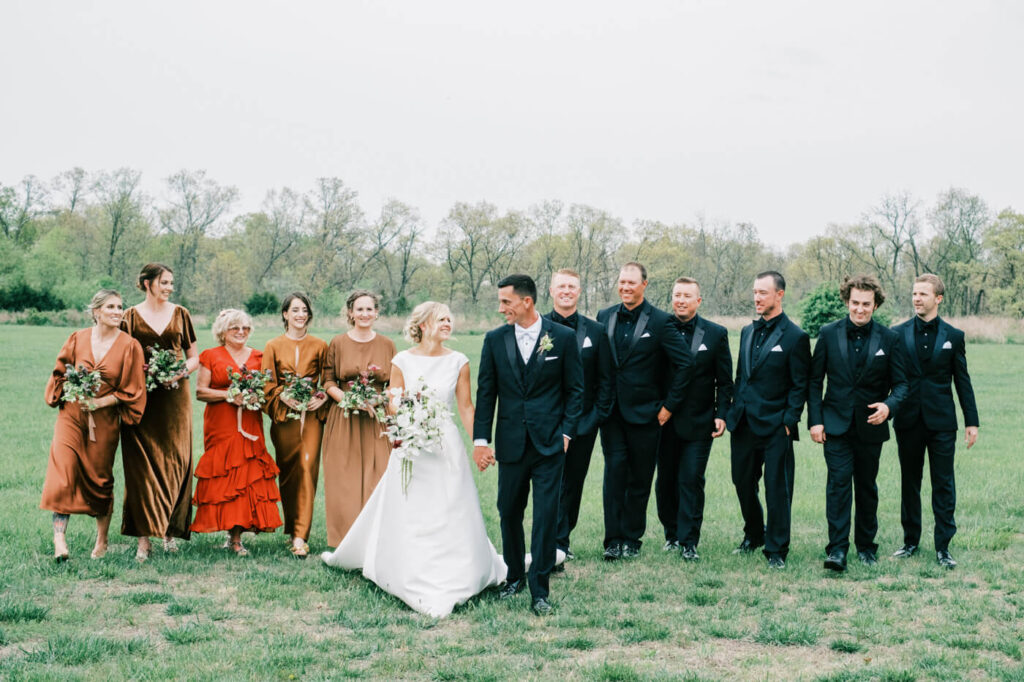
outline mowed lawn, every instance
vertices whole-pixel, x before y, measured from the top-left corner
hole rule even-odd
[[[1024,409],[1024,347],[973,344],[967,351],[983,422],[978,446],[957,452],[958,532],[951,549],[961,566],[951,573],[937,568],[932,550],[928,483],[924,482],[925,533],[923,553],[905,562],[887,558],[901,543],[898,464],[892,442],[885,447],[879,477],[881,562],[870,570],[854,561],[844,576],[823,571],[825,469],[820,448],[811,443],[802,424],[797,456],[792,549],[786,570],[768,573],[763,557],[730,554],[741,538],[741,521],[730,479],[727,436],[715,445],[709,469],[706,515],[699,564],[687,564],[661,551],[662,538],[652,497],[645,545],[638,561],[605,564],[601,559],[601,454],[595,453],[574,546],[578,559],[551,582],[555,616],[539,620],[529,612],[526,594],[504,603],[488,591],[440,622],[415,613],[356,574],[327,569],[314,554],[307,562],[292,558],[280,533],[246,539],[251,555],[240,559],[221,550],[222,534],[195,536],[174,556],[159,549],[144,566],[134,562],[134,540],[119,535],[122,495],[120,461],[110,551],[102,561],[89,560],[96,525],[89,517],[73,516],[68,530],[72,561],[58,566],[52,561],[51,514],[38,509],[55,414],[42,400],[47,375],[69,329],[0,326],[0,577],[0,679],[575,679],[633,680],[660,679],[853,680],[1024,679]],[[481,503],[492,541],[501,549],[495,502],[496,470],[477,475]],[[311,541],[315,553],[326,549],[321,491]],[[451,344],[477,361],[482,337],[466,335]],[[201,454],[201,403],[195,402],[195,459]],[[278,331],[261,328],[252,341],[258,347]],[[212,344],[209,330],[199,330],[203,348]]]

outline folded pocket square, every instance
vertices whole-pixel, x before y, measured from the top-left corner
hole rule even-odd
[[[951,342],[947,341],[943,344],[942,349],[952,349],[952,345]]]
[[[591,340],[588,335],[588,337],[585,337],[584,342],[583,340],[582,348],[586,348],[594,346]]]
[[[782,349],[781,345],[777,345],[772,348],[771,347],[771,352],[783,352],[783,347]]]
[[[708,350],[705,344],[701,343],[697,350],[698,350],[698,352],[702,351],[706,351]]]
[[[545,362],[559,359],[560,356],[545,356],[545,359],[544,357]]]
[[[640,338],[646,338],[650,337],[650,333],[648,332],[644,332],[641,336]]]
[[[883,350],[884,349],[879,349],[876,353],[875,355],[878,356],[884,356],[885,354]]]

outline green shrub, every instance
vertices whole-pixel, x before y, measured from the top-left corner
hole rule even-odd
[[[272,292],[259,292],[252,294],[244,304],[247,312],[251,315],[256,315],[278,313],[280,305],[280,301]]]
[[[830,282],[824,282],[808,293],[801,299],[798,305],[801,316],[801,328],[813,338],[818,336],[822,327],[832,322],[846,317],[848,313],[847,307],[840,298],[838,285]],[[892,322],[891,310],[884,305],[873,314],[873,319],[884,326],[890,326]]]
[[[64,302],[49,290],[35,289],[23,282],[19,282],[8,287],[0,289],[0,309],[18,312],[30,309],[38,311],[52,311],[61,310],[66,307]]]

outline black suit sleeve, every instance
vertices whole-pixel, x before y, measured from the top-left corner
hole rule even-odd
[[[897,337],[893,345],[889,360],[890,396],[884,401],[890,411],[889,419],[892,419],[908,395],[909,387],[906,372],[906,356],[904,351],[902,339]]]
[[[575,437],[578,422],[582,414],[584,385],[583,376],[583,367],[575,337],[567,334],[565,344],[565,356],[562,363],[563,371],[563,398],[565,409],[562,425],[562,434],[571,438]]]
[[[732,375],[732,360],[728,340],[728,332],[724,331],[719,338],[715,353],[715,365],[716,403],[715,416],[719,419],[725,419],[731,404],[734,387]]]
[[[494,355],[494,339],[490,333],[485,337],[481,352],[481,357],[479,369],[473,432],[473,439],[486,439],[489,443],[491,439],[494,413],[497,395],[497,376]]]
[[[674,367],[674,375],[663,405],[671,413],[677,412],[685,399],[686,389],[692,377],[693,369],[693,358],[681,335],[669,321],[665,320],[658,332],[662,350]]]
[[[809,337],[805,334],[801,334],[789,358],[789,377],[791,385],[787,398],[787,405],[783,421],[784,425],[788,427],[791,437],[795,436],[802,410],[808,394],[808,380],[811,358]]]
[[[808,428],[824,424],[823,413],[823,389],[828,365],[827,340],[828,330],[822,330],[815,345],[811,361],[808,385],[807,405],[808,409]]]
[[[953,366],[953,379],[962,412],[964,416],[965,426],[979,426],[979,417],[971,380],[968,372],[966,356],[965,337],[961,332],[954,349]]]

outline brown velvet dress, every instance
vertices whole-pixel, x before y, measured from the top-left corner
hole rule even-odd
[[[335,404],[331,404],[326,418],[322,451],[328,544],[334,548],[341,542],[386,470],[390,454],[389,440],[381,436],[383,428],[376,418],[361,411],[344,416],[344,411]],[[374,384],[378,390],[385,388],[390,376],[391,360],[396,352],[394,342],[379,333],[368,342],[355,342],[345,333],[331,339],[324,371],[324,389],[334,386],[344,390],[347,381],[356,379],[370,364],[382,368],[376,374]]]
[[[68,338],[60,352],[46,387],[45,400],[48,405],[59,408],[43,490],[40,508],[62,514],[87,514],[94,517],[104,517],[112,512],[114,489],[113,465],[117,447],[120,424],[138,423],[146,404],[143,351],[138,343],[127,334],[120,333],[104,357],[97,364],[92,355],[92,328],[76,331]],[[102,380],[97,398],[113,393],[120,402],[113,406],[92,411],[94,440],[90,440],[88,413],[77,403],[62,403],[66,367],[80,365],[90,371],[99,369]]]
[[[285,533],[305,540],[309,538],[320,466],[320,455],[324,419],[331,402],[315,412],[307,412],[304,421],[287,417],[290,409],[280,398],[286,384],[284,377],[287,372],[312,379],[314,385],[322,384],[328,346],[323,340],[308,334],[298,341],[283,334],[268,342],[263,352],[262,369],[272,371],[272,379],[264,386],[267,398],[264,408],[271,420],[270,435],[274,446],[276,463],[280,470],[279,485],[283,511]]]
[[[189,379],[181,380],[177,389],[157,388],[149,393],[145,412],[137,425],[124,425],[121,430],[123,467],[125,478],[125,497],[121,532],[125,535],[140,537],[190,537],[192,485],[192,411]],[[139,341],[144,351],[158,343],[161,349],[173,349],[183,358],[187,349],[196,344],[196,336],[187,310],[177,305],[165,330],[159,334],[149,326],[134,307],[125,312],[121,327]]]

